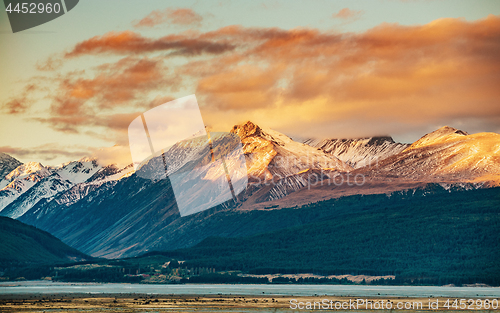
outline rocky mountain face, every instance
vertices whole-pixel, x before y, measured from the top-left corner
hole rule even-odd
[[[348,172],[354,169],[336,157],[321,150],[302,143],[296,142],[287,136],[270,129],[263,129],[250,121],[243,124],[234,126],[231,132],[239,136],[243,144],[243,151],[246,157],[249,180],[249,188],[243,198],[248,203],[271,201],[284,197],[308,185],[307,177],[301,173],[311,170],[325,170],[329,172]]]
[[[2,181],[5,176],[22,164],[20,161],[7,154],[3,153],[0,153],[0,182]]]
[[[152,241],[161,240],[162,234],[160,230],[174,220],[179,218],[179,214],[175,206],[175,201],[168,180],[161,180],[156,182],[133,175],[119,180],[105,182],[101,184],[79,184],[60,194],[50,201],[44,199],[18,219],[23,222],[38,227],[51,233],[71,246],[96,256],[117,257],[129,255],[135,255],[147,250]]]
[[[325,139],[321,140],[307,139],[304,143],[321,150],[338,158],[338,159],[355,168],[360,168],[366,166],[373,166],[378,162],[391,156],[399,153],[410,145],[397,143],[390,137],[370,137],[372,138],[352,139]]]
[[[241,125],[234,126],[231,132],[236,134],[240,137],[243,144],[243,150],[247,158],[247,163],[248,175],[256,179],[270,180],[283,178],[310,169],[318,169],[325,168],[345,172],[354,169],[335,156],[327,154],[322,151],[308,145],[293,141],[292,139],[278,132],[268,129],[263,129],[249,121]]]
[[[35,204],[42,199],[49,198],[58,193],[67,190],[73,185],[66,180],[62,179],[57,173],[55,173],[38,181],[36,185],[22,193],[14,200],[6,206],[4,208],[0,213],[0,215],[13,218],[17,218],[21,216],[31,208]]]
[[[429,184],[438,184],[447,190],[462,189],[473,189],[500,186],[500,135],[495,133],[481,133],[470,135],[454,128],[445,126],[424,136],[400,152],[366,166],[357,168],[346,174],[339,176],[325,175],[326,173],[312,173],[306,178],[312,183],[288,196],[268,203],[253,203],[254,209],[272,206],[278,208],[294,206],[298,203],[308,203],[331,198],[357,194],[389,193],[402,190],[422,188]],[[316,180],[320,175],[324,178]]]
[[[118,169],[113,165],[103,167],[98,164],[96,159],[84,158],[83,159],[66,163],[56,167],[46,167],[37,162],[31,162],[20,165],[8,174],[4,178],[0,183],[0,215],[14,218],[18,218],[26,212],[42,199],[50,199],[56,195],[67,190],[76,185],[86,182],[90,183],[97,182],[108,179],[115,179],[131,169]]]
[[[164,160],[154,158],[136,173],[131,166],[121,170],[115,166],[94,166],[91,160],[82,160],[68,163],[57,169],[34,165],[12,171],[7,185],[34,175],[33,185],[8,204],[0,214],[16,215],[19,220],[49,232],[73,247],[90,255],[110,258],[132,256],[148,251],[171,249],[191,246],[210,236],[238,237],[297,225],[308,220],[295,217],[274,221],[271,213],[265,220],[261,213],[280,208],[297,206],[350,194],[384,193],[407,189],[424,188],[428,183],[440,184],[444,188],[457,183],[472,188],[494,185],[500,174],[500,135],[491,133],[470,135],[452,128],[445,127],[426,135],[411,145],[398,144],[389,138],[313,141],[303,144],[275,131],[262,128],[250,122],[234,126],[231,133],[241,137],[248,175],[248,186],[236,201],[230,200],[214,208],[185,217],[180,216],[170,179],[161,179],[161,172],[154,172]],[[201,182],[195,185],[190,184],[191,180],[182,179],[175,182],[186,197],[208,190],[211,181],[215,181],[226,175],[218,169],[210,167],[200,170],[192,163],[196,159],[209,163],[200,149],[186,143],[173,146],[166,158],[171,172],[192,171]],[[220,145],[222,150],[229,149],[228,145]],[[8,189],[17,189],[3,187],[0,194]],[[223,134],[218,140],[225,140]]]
[[[500,182],[500,134],[492,133],[480,133],[470,135],[454,128],[446,126],[424,136],[402,151],[381,161],[375,166],[365,171],[366,175],[373,177],[403,177],[414,180],[440,182],[456,182],[494,185]]]
[[[0,212],[12,202],[31,188],[44,178],[51,174],[51,170],[45,167],[41,164],[37,162],[30,162],[25,164],[20,165],[3,178],[0,182]]]

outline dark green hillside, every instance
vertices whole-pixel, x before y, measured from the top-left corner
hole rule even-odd
[[[63,262],[75,260],[82,260],[91,258],[84,254],[70,247],[50,234],[46,232],[7,217],[0,217],[0,267],[6,267],[36,264]]]
[[[338,213],[334,216],[326,217],[320,221],[301,226],[243,238],[209,238],[191,248],[162,253],[167,256],[188,260],[188,266],[214,267],[219,270],[241,270],[253,273],[284,273],[313,272],[319,274],[394,274],[400,279],[432,284],[481,282],[496,285],[500,285],[500,188],[467,191],[441,192],[425,195],[397,194],[390,197],[384,195],[354,196],[312,204],[299,210],[323,210],[328,207]]]

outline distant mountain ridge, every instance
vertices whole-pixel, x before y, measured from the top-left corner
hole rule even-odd
[[[388,157],[399,153],[409,146],[408,144],[395,143],[392,137],[384,136],[375,137],[356,139],[327,139],[319,140],[309,139],[304,141],[304,143],[316,148],[320,149],[327,153],[332,155],[354,168],[358,168],[366,166],[372,165]]]
[[[38,162],[28,162],[20,165],[3,178],[0,182],[0,210],[2,210],[21,195],[34,186],[46,176],[50,175],[51,171],[50,169],[45,167]]]
[[[364,183],[360,186],[355,185],[349,186],[346,182],[340,185],[330,184],[323,180],[308,188],[303,188],[281,199],[265,204],[254,204],[254,206],[262,208],[267,206],[284,207],[292,206],[298,203],[303,203],[349,195],[362,194],[389,193],[399,190],[420,188],[432,183],[437,183],[448,189],[454,186],[467,189],[473,189],[500,186],[500,134],[492,133],[479,133],[470,135],[452,127],[445,126],[437,130],[425,135],[411,145],[407,145],[405,149],[397,153],[363,167],[356,168],[348,174],[352,177],[358,176],[363,178]],[[316,176],[321,173],[311,173]]]
[[[22,221],[48,231],[72,246],[88,254],[112,258],[136,255],[147,251],[178,248],[190,246],[209,236],[230,236],[250,235],[263,230],[258,227],[251,228],[238,219],[240,212],[298,207],[317,201],[355,194],[391,193],[399,190],[423,188],[428,184],[440,184],[443,188],[453,190],[453,186],[463,189],[496,186],[499,174],[500,135],[491,133],[468,135],[448,126],[424,136],[412,145],[398,144],[388,137],[352,140],[309,141],[310,145],[297,142],[278,132],[262,128],[250,121],[236,126],[230,131],[241,138],[249,176],[249,185],[236,202],[230,201],[212,209],[184,218],[180,218],[168,179],[153,181],[142,178],[129,167],[122,169],[113,166],[97,167],[74,163],[66,163],[64,175],[55,172],[41,179],[29,190],[10,203],[0,214],[15,214]],[[335,184],[325,179],[337,176],[344,179],[358,175],[363,179],[361,185]],[[181,169],[190,160],[173,158],[172,162]],[[370,160],[366,166],[360,166],[365,159]],[[292,226],[283,220],[283,225],[274,227]],[[253,227],[260,222],[251,219]],[[174,147],[182,152],[182,145]],[[204,179],[214,179],[208,175]]]
[[[132,170],[128,167],[124,169],[113,168],[113,165],[103,167],[97,163],[96,158],[82,158],[81,160],[68,162],[57,167],[47,167],[37,162],[30,162],[20,165],[13,170],[0,181],[0,216],[5,216],[16,218],[21,216],[42,199],[50,198],[61,192],[65,191],[78,184],[110,179],[118,179],[126,172]]]
[[[405,149],[401,152],[383,160],[370,169],[365,171],[366,175],[373,177],[399,176],[422,181],[442,181],[472,182],[483,183],[489,186],[494,186],[500,184],[500,134],[492,133],[479,133],[470,135],[457,129],[446,126],[424,136]]]

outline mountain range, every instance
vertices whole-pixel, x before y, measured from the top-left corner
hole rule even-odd
[[[114,164],[103,167],[98,164],[96,159],[84,158],[83,159],[66,163],[56,167],[43,166],[40,162],[29,162],[18,166],[3,178],[0,182],[0,201],[1,215],[13,218],[17,218],[21,216],[42,199],[51,198],[57,194],[68,190],[72,187],[83,183],[94,184],[98,184],[118,178],[125,173],[131,170],[130,166],[124,169],[118,169]]]
[[[211,209],[185,217],[180,217],[169,179],[147,180],[141,173],[160,159],[154,158],[135,174],[132,165],[122,168],[112,164],[103,166],[95,159],[86,158],[51,168],[35,162],[22,164],[8,155],[0,154],[0,170],[6,174],[0,177],[0,215],[11,217],[49,232],[70,246],[92,256],[112,258],[133,256],[150,251],[182,248],[192,246],[211,236],[228,237],[242,237],[306,224],[321,216],[300,217],[292,214],[276,222],[274,212],[282,208],[303,206],[313,202],[355,194],[373,194],[420,189],[435,183],[446,189],[473,189],[500,186],[500,135],[493,133],[469,134],[450,127],[443,127],[424,136],[412,144],[395,143],[391,137],[379,137],[356,139],[309,139],[300,143],[276,131],[262,128],[250,121],[233,127],[230,132],[240,137],[247,165],[248,185],[245,191],[238,195],[237,200],[229,200]],[[182,146],[177,146],[171,161],[180,169],[189,165],[189,159],[173,158],[186,152]],[[183,190],[185,195],[194,194],[206,186],[186,185]],[[218,179],[221,174],[208,171],[205,175],[206,180]]]

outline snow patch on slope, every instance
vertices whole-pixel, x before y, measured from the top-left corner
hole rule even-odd
[[[45,167],[39,163],[34,162],[23,164],[10,173],[6,178],[12,180],[4,189],[0,190],[0,215],[16,218],[21,216],[42,200],[50,201],[57,195],[70,189],[75,185],[100,184],[109,181],[117,180],[129,174],[134,169],[129,166],[123,169],[116,168],[116,165],[100,166],[95,158],[83,158],[77,161],[72,161],[53,168]]]
[[[268,180],[287,177],[309,169],[314,169],[329,168],[344,172],[351,171],[353,168],[332,155],[327,154],[320,150],[305,144],[293,141],[292,139],[285,135],[270,129],[263,129],[251,122],[246,123],[234,126],[231,132],[237,134],[241,138],[243,145],[243,151],[246,157],[248,173],[249,177]]]
[[[0,186],[1,187],[0,192],[0,212],[21,195],[36,185],[39,181],[53,173],[50,169],[37,162],[29,162],[19,166],[6,176],[5,177]]]
[[[383,161],[369,174],[383,177],[387,175],[422,180],[451,179],[455,181],[469,182],[494,181],[500,173],[500,134],[492,133],[481,133],[470,135],[462,131],[449,127],[444,127],[424,136],[402,152]]]
[[[406,144],[397,143],[390,137],[371,137],[373,138],[355,139],[307,139],[304,143],[334,156],[354,168],[360,168],[366,166],[373,166],[378,162],[402,151],[409,146]]]
[[[69,181],[61,179],[57,173],[55,173],[50,176],[46,177],[37,183],[35,187],[31,188],[18,197],[11,203],[2,210],[1,215],[10,217],[11,218],[17,218],[21,216],[42,199],[53,197],[54,195],[71,187],[72,185]]]
[[[73,161],[66,164],[60,168],[55,171],[58,173],[62,180],[66,180],[74,184],[82,183],[88,179],[103,167],[98,164],[96,159],[84,158],[77,161]]]

